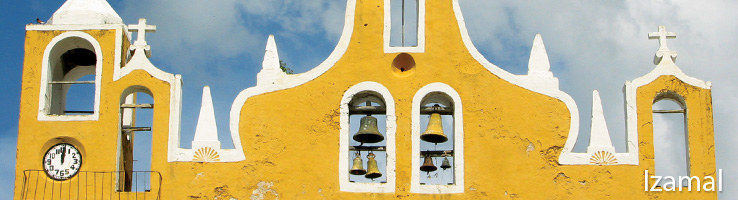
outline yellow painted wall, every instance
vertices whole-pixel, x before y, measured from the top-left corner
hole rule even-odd
[[[464,46],[450,0],[427,0],[425,53],[410,53],[417,64],[412,74],[400,76],[394,73],[391,64],[398,53],[385,54],[383,50],[383,2],[374,0],[358,0],[353,34],[347,51],[330,70],[313,80],[302,85],[249,98],[241,108],[239,128],[246,161],[228,163],[166,162],[170,93],[168,83],[155,79],[144,71],[138,70],[113,83],[113,56],[115,48],[127,49],[129,43],[115,47],[115,35],[126,37],[114,30],[84,31],[98,38],[103,49],[104,63],[99,121],[69,122],[38,122],[37,117],[41,58],[47,43],[62,31],[27,31],[20,120],[15,199],[20,198],[23,182],[23,169],[41,169],[41,158],[56,137],[73,137],[84,156],[83,171],[116,171],[116,147],[119,133],[118,112],[121,95],[126,88],[135,85],[146,86],[154,95],[155,106],[154,113],[152,170],[160,172],[162,177],[161,199],[208,199],[232,197],[244,199],[260,193],[267,199],[423,199],[500,199],[511,198],[534,199],[640,199],[666,198],[703,199],[716,198],[716,192],[693,192],[688,196],[675,196],[666,192],[644,192],[644,169],[653,170],[653,156],[650,106],[656,93],[665,87],[685,95],[689,110],[689,135],[693,175],[713,175],[715,167],[710,96],[710,91],[692,87],[668,77],[662,77],[653,83],[638,89],[638,114],[641,165],[593,166],[560,166],[557,161],[568,135],[571,115],[563,102],[512,84],[491,73],[475,60]],[[355,84],[371,80],[384,85],[394,97],[397,118],[396,155],[396,187],[394,193],[358,193],[340,192],[338,174],[340,101],[346,90]],[[432,82],[443,82],[454,88],[460,95],[463,105],[465,184],[464,193],[432,195],[410,193],[411,161],[411,112],[413,97],[420,88]]]

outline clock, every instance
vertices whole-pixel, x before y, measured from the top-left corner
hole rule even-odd
[[[76,175],[80,168],[82,163],[82,157],[78,149],[72,145],[67,143],[61,143],[53,146],[46,152],[42,162],[44,170],[49,177],[56,180],[66,180]]]

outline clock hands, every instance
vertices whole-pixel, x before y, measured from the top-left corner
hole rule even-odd
[[[64,144],[63,150],[61,156],[61,164],[63,165],[64,163],[66,151],[67,146],[65,145]]]

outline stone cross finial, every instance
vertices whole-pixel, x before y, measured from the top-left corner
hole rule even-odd
[[[676,38],[676,33],[672,32],[666,32],[666,29],[663,25],[658,27],[659,32],[653,32],[648,34],[649,39],[659,39],[659,48],[655,55],[654,60],[654,64],[659,65],[664,59],[662,58],[666,57],[670,58],[671,62],[676,62],[677,53],[668,49],[666,42],[667,39],[672,39]]]
[[[145,33],[148,32],[155,32],[156,30],[156,26],[154,25],[147,25],[146,23],[146,19],[144,18],[140,18],[139,20],[139,24],[136,24],[128,25],[128,28],[130,32],[138,32],[137,39],[134,43],[134,45],[140,45],[144,46],[148,44],[147,43],[145,39]]]
[[[676,33],[674,32],[666,32],[665,25],[664,27],[663,25],[658,27],[658,32],[653,32],[648,34],[649,39],[658,39],[659,41],[659,51],[664,50],[668,51],[669,50],[667,46],[666,41],[668,39],[672,39],[676,38]]]

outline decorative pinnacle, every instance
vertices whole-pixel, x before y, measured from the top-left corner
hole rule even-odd
[[[675,39],[676,37],[676,33],[674,32],[667,32],[665,26],[662,25],[658,27],[658,32],[653,32],[648,34],[648,38],[651,39],[658,39],[659,41],[659,48],[655,56],[654,60],[654,64],[659,64],[664,56],[667,56],[671,58],[672,62],[675,62],[677,56],[676,51],[672,51],[668,49],[667,43],[666,40],[669,39]]]

